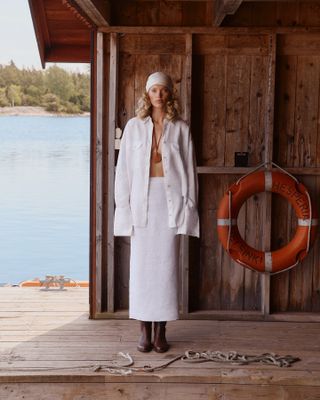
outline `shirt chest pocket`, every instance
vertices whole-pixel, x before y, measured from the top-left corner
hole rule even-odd
[[[170,150],[174,153],[180,153],[180,148],[179,143],[175,142],[169,142]]]

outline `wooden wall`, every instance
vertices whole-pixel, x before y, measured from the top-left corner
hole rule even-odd
[[[162,0],[158,1],[152,0],[118,0],[111,2],[111,25],[118,26],[203,26],[211,27],[213,24],[215,13],[214,0]],[[304,0],[300,1],[253,1],[243,1],[237,11],[234,15],[227,15],[223,21],[221,26],[246,27],[250,27],[257,26],[261,27],[272,26],[284,27],[288,26],[293,27],[299,27],[303,26],[316,27],[320,25],[320,5],[318,1],[308,1]]]
[[[258,26],[262,27],[271,26],[286,27],[284,26],[297,27],[305,26],[312,27],[318,27],[320,24],[320,3],[316,1],[255,1],[251,2],[242,2],[242,3],[237,11],[234,15],[228,15],[223,22],[222,26],[238,26],[247,27]]]
[[[223,28],[123,28],[111,27],[102,29],[98,34],[103,42],[95,57],[101,58],[103,66],[95,69],[96,81],[94,92],[103,91],[103,99],[95,111],[96,121],[101,121],[101,127],[96,129],[97,136],[102,138],[102,146],[93,162],[92,170],[101,171],[100,182],[103,188],[92,212],[101,223],[96,235],[92,233],[93,253],[101,246],[102,258],[92,263],[93,280],[96,286],[91,301],[97,304],[91,316],[98,318],[127,316],[130,242],[129,238],[114,238],[111,231],[113,214],[113,176],[117,153],[112,146],[115,127],[123,129],[128,119],[133,116],[137,101],[143,90],[146,78],[152,72],[160,69],[170,74],[182,99],[183,117],[190,122],[196,151],[200,188],[199,210],[201,222],[201,239],[182,240],[180,275],[180,298],[181,318],[209,318],[290,319],[290,312],[301,312],[291,318],[313,318],[320,309],[320,282],[318,241],[303,263],[292,270],[270,277],[246,269],[231,260],[218,241],[216,229],[216,214],[219,202],[228,186],[250,169],[234,167],[234,152],[247,150],[251,169],[262,162],[273,160],[297,176],[306,184],[317,207],[320,189],[320,154],[318,143],[318,134],[320,102],[320,32],[307,33],[303,30],[294,30]],[[264,250],[273,250],[287,243],[293,235],[296,219],[291,207],[282,198],[264,193],[251,197],[242,208],[238,220],[242,235],[251,246]],[[95,184],[98,191],[99,178]]]

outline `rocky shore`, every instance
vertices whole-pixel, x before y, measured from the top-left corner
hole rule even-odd
[[[62,117],[68,116],[72,117],[73,116],[82,116],[86,117],[90,115],[90,114],[91,113],[87,112],[80,114],[75,114],[57,113],[49,112],[44,109],[44,108],[36,106],[18,106],[14,107],[0,107],[0,116],[64,116]]]

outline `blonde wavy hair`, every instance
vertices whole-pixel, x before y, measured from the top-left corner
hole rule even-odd
[[[180,110],[181,110],[179,98],[176,89],[172,93],[170,92],[168,100],[165,105],[166,118],[171,121],[180,118]],[[136,110],[136,117],[143,119],[147,117],[147,116],[151,116],[152,110],[152,105],[148,94],[145,90],[142,95],[138,101],[138,106]]]

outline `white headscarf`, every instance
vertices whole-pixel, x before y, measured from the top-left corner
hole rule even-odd
[[[149,76],[146,83],[146,91],[148,92],[151,87],[156,84],[162,85],[167,87],[171,93],[173,90],[173,84],[171,78],[166,74],[162,72],[156,72],[149,75]]]

